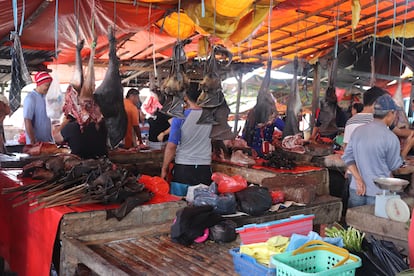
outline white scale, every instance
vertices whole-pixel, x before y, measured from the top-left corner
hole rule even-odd
[[[383,190],[383,194],[376,195],[375,202],[375,216],[389,219],[400,222],[407,222],[410,218],[410,210],[408,206],[401,198],[397,193],[398,192],[403,191],[405,187],[409,184],[409,181],[403,179],[382,177],[374,180],[374,182],[379,188]]]

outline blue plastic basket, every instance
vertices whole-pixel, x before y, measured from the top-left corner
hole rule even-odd
[[[361,260],[358,256],[351,254],[345,249],[318,240],[314,240],[305,244],[301,247],[294,251],[273,255],[271,258],[271,265],[276,267],[276,276],[287,276],[318,275],[329,276],[327,275],[344,276],[355,275],[355,269],[361,266]]]
[[[236,248],[229,251],[233,258],[235,272],[242,276],[276,276],[276,269],[267,267],[257,262],[256,259],[246,254],[240,253],[239,248]]]

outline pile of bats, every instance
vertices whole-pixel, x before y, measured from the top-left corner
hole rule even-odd
[[[145,186],[137,181],[138,177],[134,175],[124,168],[120,168],[105,158],[83,160],[71,154],[66,154],[52,157],[46,160],[36,160],[24,166],[22,172],[18,177],[29,177],[33,179],[40,180],[32,183],[21,186],[3,188],[2,194],[15,194],[10,199],[15,201],[13,208],[24,204],[28,204],[32,207],[29,211],[33,212],[42,208],[54,207],[64,205],[80,205],[96,203],[107,204],[117,203],[122,205],[117,209],[107,211],[107,218],[114,217],[120,220],[136,206],[148,201],[153,197],[153,194],[145,188]]]

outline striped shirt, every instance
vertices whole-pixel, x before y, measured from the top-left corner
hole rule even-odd
[[[351,138],[351,136],[355,129],[360,126],[372,122],[374,118],[372,113],[357,113],[349,119],[346,123],[344,131],[344,136],[343,143],[348,144]]]

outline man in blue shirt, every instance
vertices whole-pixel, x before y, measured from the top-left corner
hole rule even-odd
[[[389,95],[385,94],[378,98],[374,105],[374,120],[370,123],[361,126],[355,129],[347,146],[344,154],[342,158],[347,166],[352,175],[349,192],[348,208],[363,205],[373,205],[375,202],[375,195],[381,193],[381,189],[374,184],[374,179],[380,177],[390,177],[394,171],[401,167],[403,163],[400,153],[400,143],[397,136],[388,128],[394,120],[396,112],[400,109]]]
[[[53,142],[51,127],[51,119],[47,116],[46,107],[46,95],[52,81],[52,77],[46,72],[38,72],[34,78],[36,84],[36,88],[26,96],[23,106],[23,112],[26,134],[26,144],[33,144],[37,142]]]
[[[195,104],[200,93],[197,88],[197,86],[193,83],[185,94],[185,99],[187,107],[184,113],[185,119],[177,118],[173,118],[168,141],[165,149],[161,175],[162,179],[167,177],[170,162],[174,161],[173,177],[171,183],[171,188],[170,193],[179,196],[186,196],[188,187],[202,183],[207,185],[211,185],[211,159],[212,149],[210,136],[212,125],[206,124],[196,124],[202,113],[202,108]]]

